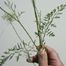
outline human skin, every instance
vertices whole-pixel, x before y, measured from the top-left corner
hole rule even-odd
[[[47,46],[45,46],[47,50],[46,50],[43,48],[42,47],[38,53],[36,53],[38,54],[32,57],[32,62],[35,63],[35,62],[38,63],[39,66],[64,66],[61,60],[60,59],[59,55],[58,54],[54,49]]]

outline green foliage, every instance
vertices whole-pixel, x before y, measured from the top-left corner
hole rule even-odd
[[[42,21],[42,29],[45,36],[44,37],[47,35],[49,36],[53,36],[51,37],[55,36],[53,32],[51,31],[50,27],[56,27],[56,26],[53,22],[54,19],[56,19],[60,18],[60,14],[61,15],[63,10],[65,9],[66,5],[66,4],[63,4],[59,6],[55,9],[54,9],[44,17],[44,21]]]
[[[8,0],[7,0],[3,2],[5,3],[5,4],[8,9],[8,11],[6,11],[2,8],[0,7],[1,10],[4,11],[4,15],[2,16],[3,18],[4,19],[8,21],[9,21],[15,32],[19,39],[20,39],[21,43],[20,44],[16,43],[18,44],[16,45],[12,48],[11,48],[4,52],[2,56],[1,57],[0,62],[0,66],[2,66],[7,60],[11,60],[15,55],[16,57],[16,61],[19,61],[20,57],[21,55],[22,57],[22,53],[28,54],[27,55],[30,61],[30,57],[31,53],[35,52],[39,52],[37,51],[41,48],[38,49],[37,47],[38,47],[35,43],[35,42],[25,28],[21,23],[19,19],[20,17],[24,12],[17,12],[16,10],[16,6],[12,1]],[[42,17],[41,12],[40,10],[40,13],[37,9],[36,5],[35,0],[32,0],[32,4],[34,9],[34,12],[36,21],[35,24],[36,22],[37,31],[34,33],[38,36],[39,40],[38,39],[39,43],[39,46],[43,47],[42,46],[44,43],[45,45],[45,37],[47,36],[51,37],[49,36],[54,37],[55,36],[54,32],[50,29],[53,27],[56,27],[55,23],[53,23],[53,20],[56,19],[60,18],[60,15],[64,12],[61,12],[65,9],[66,5],[66,4],[63,4],[54,9],[45,16],[43,20],[41,17]],[[32,40],[27,43],[25,42],[27,41],[23,41],[20,37],[13,25],[12,23],[14,20],[17,21],[24,30],[28,36],[28,37]],[[31,45],[31,41],[33,44],[34,45]]]
[[[24,12],[21,11],[21,12],[17,12],[17,10],[16,10],[16,5],[11,1],[9,0],[4,1],[5,6],[7,7],[8,10],[7,12],[9,13],[9,14],[6,13],[4,12],[4,15],[2,16],[4,20],[5,19],[6,21],[13,22],[14,20],[13,17],[16,19],[19,19],[20,17]],[[9,15],[9,14],[11,14]],[[12,16],[14,16],[12,17]],[[11,15],[11,16],[10,16]]]
[[[16,57],[16,61],[18,61],[20,56],[22,56],[21,52],[24,52],[22,51],[23,49],[21,43],[16,45],[12,48],[11,48],[4,52],[0,59],[0,66],[2,66],[8,59],[11,60],[16,54],[17,56]]]
[[[2,19],[6,19],[8,21],[13,22],[14,20],[15,19],[11,18],[11,16],[5,13],[2,17],[4,18]],[[15,14],[11,13],[10,14],[15,17]]]
[[[0,61],[0,66],[1,66],[6,62],[9,57],[10,56],[6,56],[6,57],[2,55]]]
[[[20,58],[23,54],[23,53],[27,55],[29,60],[30,58],[31,52],[35,52],[34,48],[33,50],[34,47],[32,45],[32,48],[29,44],[30,44],[28,41],[28,44],[26,43],[23,41],[23,45],[22,43],[16,43],[18,44],[13,47],[14,48],[10,48],[6,51],[2,53],[4,54],[0,57],[0,66],[2,66],[7,60],[11,60],[14,56],[15,57],[17,62],[18,62]]]

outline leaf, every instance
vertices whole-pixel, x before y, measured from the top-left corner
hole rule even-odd
[[[45,25],[48,23],[44,22],[41,24]]]
[[[8,54],[10,53],[5,51],[4,54]]]
[[[7,2],[5,1],[4,0],[4,4],[8,6]]]
[[[58,11],[60,11],[64,10],[64,9],[66,6],[65,7],[66,3],[65,5],[61,4],[61,5],[57,7]]]
[[[18,54],[18,56],[16,57],[17,63],[19,60],[20,54]]]
[[[56,19],[61,17],[58,16],[53,17],[56,18]]]
[[[56,35],[51,31],[50,31],[46,33],[48,34],[46,35],[54,37]]]
[[[9,56],[4,57],[6,58],[0,59],[1,60],[0,65],[1,66],[8,60]]]
[[[50,35],[48,35],[54,37],[56,35],[54,33],[50,33]]]
[[[44,19],[44,21],[49,21],[46,19]]]
[[[57,15],[61,15],[63,13],[60,12],[58,13],[57,14]]]
[[[14,9],[16,9],[16,5],[14,3]]]
[[[49,12],[47,15],[47,19],[50,20],[50,16],[51,16]]]
[[[22,48],[21,47],[17,42],[18,49]]]
[[[5,56],[4,55],[0,56],[4,58]]]
[[[18,17],[19,17],[25,12],[23,11],[19,12],[18,13]]]
[[[55,24],[51,24],[51,27],[56,27],[56,25]]]
[[[10,3],[9,7],[10,6],[9,8],[13,10],[13,3],[14,2]]]
[[[53,9],[53,13],[57,12],[56,11],[56,9]]]
[[[21,49],[23,49],[22,46],[21,42],[20,45]]]
[[[57,17],[53,17],[57,19],[57,18],[61,18],[59,16],[55,16]]]
[[[47,34],[50,30],[49,27],[46,31]]]
[[[38,37],[38,33],[36,32],[35,33]]]
[[[42,25],[38,28],[40,28],[41,31],[44,27],[44,25]]]
[[[10,61],[13,57],[15,55],[13,54],[15,53],[12,53],[9,58]]]
[[[14,50],[11,48],[7,50],[12,51]]]

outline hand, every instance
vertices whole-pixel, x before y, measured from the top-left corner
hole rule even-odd
[[[35,62],[39,64],[39,66],[64,66],[59,57],[57,52],[53,49],[47,46],[46,45],[47,51],[45,49],[41,48],[37,55],[33,56],[32,59],[33,64]]]

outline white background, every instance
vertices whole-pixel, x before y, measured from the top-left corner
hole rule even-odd
[[[62,13],[61,18],[54,21],[56,23],[57,27],[54,29],[52,30],[54,31],[56,36],[53,38],[47,38],[46,42],[47,40],[47,45],[48,45],[55,49],[58,53],[60,57],[64,64],[64,66],[66,65],[66,51],[65,53],[66,47],[65,49],[66,45],[66,14],[65,16],[66,12],[66,8],[63,12],[63,15]],[[0,56],[4,50],[5,51],[7,48],[13,47],[15,44],[20,42],[13,29],[9,23],[5,21],[1,18],[3,12],[0,10]],[[25,11],[24,15],[23,15],[21,20],[24,25],[32,37],[34,38],[35,34],[34,33],[36,29],[36,27],[34,23],[35,19],[34,18],[33,8],[32,7],[31,0],[13,0],[17,4],[17,8],[20,12],[20,10]],[[42,16],[44,16],[53,9],[57,7],[57,6],[61,4],[66,3],[66,0],[38,0],[36,1],[40,3],[39,4],[37,3],[40,8],[41,12],[42,12]],[[26,66],[31,66],[32,65],[33,66],[33,64],[30,64],[26,62],[24,57],[20,58],[20,59],[18,63],[16,63],[15,58],[8,62],[8,61],[2,66],[23,66],[21,65]],[[22,39],[25,39],[27,42],[29,40],[28,36],[27,36],[19,25],[19,24],[15,22],[13,23]],[[2,6],[4,8],[5,7],[3,1],[5,0],[0,0],[0,6]]]

